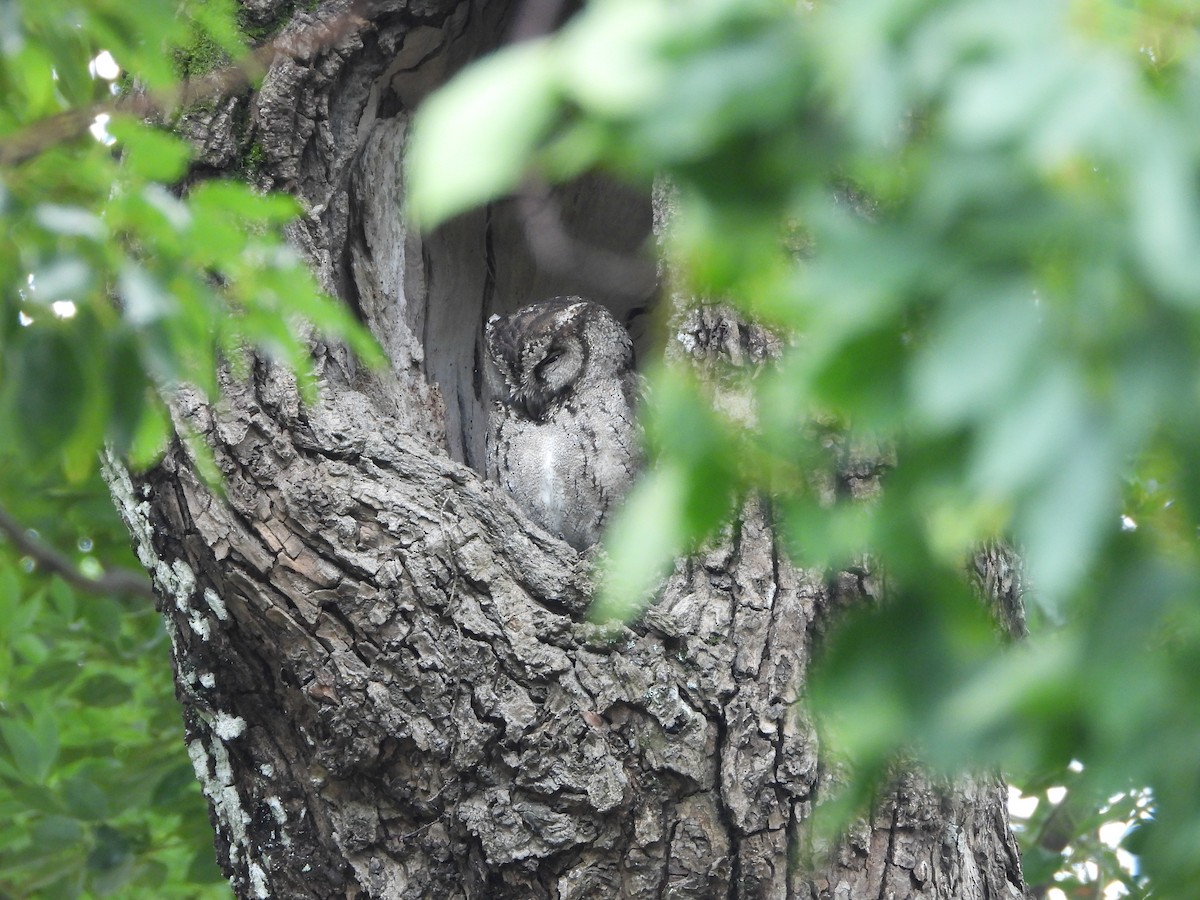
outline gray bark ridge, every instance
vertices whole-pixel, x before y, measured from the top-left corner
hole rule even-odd
[[[1019,897],[1020,876],[998,781],[957,788],[899,785],[877,814],[814,871],[807,824],[824,782],[815,731],[798,706],[814,634],[846,586],[792,566],[779,552],[765,511],[756,504],[709,551],[679,563],[643,622],[615,633],[586,623],[592,560],[540,530],[477,472],[485,406],[477,366],[483,321],[539,297],[581,292],[568,276],[537,264],[513,208],[503,204],[463,217],[430,236],[411,234],[398,215],[404,197],[400,163],[412,105],[462,63],[493,45],[512,17],[507,2],[373,2],[332,2],[293,17],[284,34],[339,16],[356,16],[336,45],[279,57],[257,93],[190,122],[218,169],[254,145],[266,161],[257,182],[297,194],[310,211],[291,233],[328,289],[356,309],[390,354],[390,370],[365,373],[339,347],[316,347],[322,400],[306,409],[289,375],[259,360],[245,380],[226,379],[218,406],[184,389],[171,400],[178,431],[211,452],[224,485],[207,485],[186,442],[178,441],[155,469],[134,477],[112,460],[105,469],[142,561],[153,576],[169,631],[190,756],[209,803],[220,862],[239,897],[506,898]],[[644,243],[652,220],[649,202],[586,180],[558,193],[570,228],[620,254]],[[709,315],[688,336],[701,349],[740,333]],[[595,298],[628,315],[645,301],[618,291]]]

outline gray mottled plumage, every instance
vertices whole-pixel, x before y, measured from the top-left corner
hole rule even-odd
[[[628,333],[605,307],[572,296],[534,304],[505,317],[493,316],[486,328],[486,345],[492,365],[494,403],[489,422],[487,457],[489,476],[505,487],[533,520],[580,550],[596,542],[612,507],[624,496],[640,463],[640,434],[633,414],[637,377],[633,370],[633,349]]]

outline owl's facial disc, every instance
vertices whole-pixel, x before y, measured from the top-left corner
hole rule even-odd
[[[525,351],[519,386],[513,392],[512,399],[532,421],[541,421],[552,407],[568,395],[581,374],[584,361],[584,354],[577,340],[556,335],[548,340],[530,342]]]

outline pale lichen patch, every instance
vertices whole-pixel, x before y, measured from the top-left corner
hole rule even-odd
[[[210,750],[206,749],[202,740],[194,739],[188,745],[188,752],[203,792],[210,802],[217,820],[226,830],[230,839],[229,860],[231,866],[236,866],[247,841],[245,827],[248,819],[241,807],[240,798],[233,783],[232,772],[228,756],[223,745],[218,741],[213,742]]]
[[[217,821],[227,836],[229,844],[229,866],[236,868],[240,860],[245,858],[252,896],[263,898],[270,896],[267,874],[262,866],[250,858],[253,854],[247,830],[251,818],[244,809],[234,779],[232,764],[222,741],[230,739],[222,731],[234,737],[245,730],[245,721],[219,712],[212,724],[213,732],[222,739],[213,741],[207,748],[201,739],[194,739],[188,745],[188,752],[204,794],[208,798]]]
[[[208,622],[201,613],[195,610],[191,610],[189,614],[189,624],[193,632],[204,641],[208,641],[210,637],[210,626]]]
[[[264,900],[270,896],[265,871],[256,862],[251,862],[248,869],[251,883],[252,896]]]
[[[246,721],[240,717],[232,716],[220,710],[214,718],[211,726],[215,735],[224,741],[232,740],[243,734],[246,728]]]
[[[148,500],[139,501],[127,469],[110,452],[106,452],[102,460],[103,473],[115,505],[133,538],[138,559],[151,574],[161,593],[173,600],[180,612],[188,612],[190,599],[196,588],[195,574],[189,565],[180,558],[169,565],[158,555],[153,546],[153,526],[150,520],[150,504]]]
[[[218,620],[223,622],[228,620],[228,614],[227,609],[223,601],[217,593],[212,588],[206,588],[203,594],[204,599],[206,603],[216,616]]]

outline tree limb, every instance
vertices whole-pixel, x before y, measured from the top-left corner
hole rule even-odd
[[[579,240],[568,233],[564,225],[562,211],[547,185],[530,175],[516,196],[517,208],[529,247],[537,263],[550,272],[573,275],[597,290],[629,297],[644,297],[653,291],[658,281],[657,264],[649,259],[615,252]]]
[[[149,580],[145,575],[129,569],[120,568],[108,569],[101,576],[91,577],[83,574],[69,558],[52,547],[35,538],[14,518],[4,508],[0,506],[0,530],[13,544],[19,552],[31,558],[45,571],[58,575],[73,587],[89,593],[132,596],[153,600],[155,596]]]
[[[131,91],[110,101],[94,103],[86,107],[71,109],[32,124],[0,142],[0,167],[16,166],[59,144],[83,137],[99,115],[131,114],[141,118],[170,115],[174,111],[200,102],[223,99],[236,93],[262,77],[278,53],[297,58],[307,57],[334,45],[363,21],[359,6],[370,5],[361,0],[345,14],[312,26],[298,33],[281,35],[245,55],[241,60],[213,71],[197,79],[184,81],[173,90],[153,95],[143,91]]]

